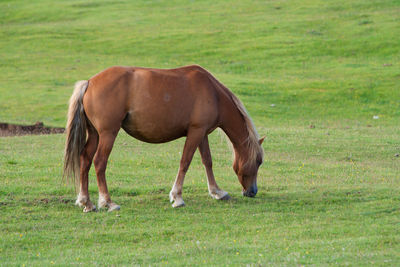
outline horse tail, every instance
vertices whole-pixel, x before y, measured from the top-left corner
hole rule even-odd
[[[63,178],[71,177],[76,185],[77,180],[79,182],[80,164],[80,155],[84,147],[86,142],[87,128],[87,119],[84,111],[83,102],[83,97],[87,89],[89,81],[85,80],[83,81],[79,81],[75,84],[75,88],[71,97],[69,101],[68,118],[67,117],[66,134],[67,134],[65,146],[64,161]]]

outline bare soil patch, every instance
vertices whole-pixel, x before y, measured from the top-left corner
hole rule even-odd
[[[45,127],[43,123],[44,122],[37,122],[33,125],[20,125],[5,123],[0,123],[0,137],[12,136],[29,135],[54,134],[63,133],[64,133],[65,129],[64,128],[50,127]]]

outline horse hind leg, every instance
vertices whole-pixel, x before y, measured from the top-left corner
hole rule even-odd
[[[95,211],[96,207],[90,200],[88,189],[88,176],[92,161],[98,146],[98,133],[93,127],[89,125],[88,128],[88,138],[86,142],[85,146],[80,156],[80,191],[77,197],[76,204],[82,207],[84,207],[83,211],[86,212]]]
[[[212,168],[212,159],[209,146],[208,138],[206,135],[199,146],[199,151],[201,155],[202,161],[205,167],[207,176],[208,188],[210,196],[214,198],[214,199],[223,200],[229,200],[230,198],[229,194],[223,190],[220,189],[215,180],[215,179]]]
[[[120,206],[111,201],[107,186],[105,174],[108,159],[112,149],[115,139],[117,135],[118,131],[113,132],[105,132],[99,134],[99,142],[96,154],[94,159],[94,163],[97,177],[97,181],[99,190],[99,199],[98,204],[99,208],[107,207],[108,211],[119,210]]]

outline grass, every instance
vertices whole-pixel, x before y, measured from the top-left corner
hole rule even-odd
[[[162,145],[152,145],[134,141],[124,133],[119,136],[110,160],[108,179],[114,201],[122,205],[122,210],[111,214],[104,212],[82,214],[78,208],[73,206],[74,197],[73,188],[61,185],[59,179],[64,135],[9,138],[0,139],[3,150],[1,161],[7,171],[2,173],[1,207],[2,219],[2,263],[7,264],[91,264],[176,264],[180,265],[273,264],[356,264],[386,263],[395,265],[399,260],[399,219],[398,160],[393,157],[395,150],[388,143],[398,141],[397,133],[388,131],[386,137],[377,136],[375,131],[356,127],[352,129],[335,129],[327,137],[325,129],[296,128],[289,132],[287,128],[277,128],[270,133],[271,146],[266,152],[267,162],[260,172],[259,193],[256,199],[241,198],[239,185],[230,166],[231,154],[218,133],[211,136],[216,176],[222,188],[229,191],[234,199],[228,202],[219,202],[208,197],[205,174],[198,155],[194,159],[184,187],[184,196],[187,206],[182,209],[172,209],[167,197],[178,165],[182,140]],[[97,198],[96,182],[92,173],[90,190],[93,199]],[[356,150],[361,146],[354,138],[363,140],[364,149]],[[303,140],[303,144],[297,144],[299,139]],[[351,156],[347,151],[355,151]]]
[[[83,214],[74,204],[75,189],[60,182],[64,135],[11,137],[0,138],[0,262],[4,265],[281,265],[400,265],[400,188],[399,175],[400,131],[399,1],[388,1],[229,1],[102,1],[1,1],[0,9],[0,121],[19,123],[42,121],[47,125],[64,126],[68,99],[75,81],[88,78],[110,65],[130,65],[169,68],[195,63],[207,68],[243,100],[261,135],[268,135],[264,144],[266,160],[259,173],[259,193],[255,199],[242,198],[239,185],[231,166],[231,152],[219,134],[214,132],[210,137],[215,173],[220,186],[231,194],[233,200],[226,202],[215,201],[208,196],[204,169],[197,154],[185,180],[184,193],[185,209],[172,209],[167,197],[177,170],[184,139],[156,146],[134,140],[121,131],[111,156],[107,173],[111,197],[123,207],[120,212]],[[98,199],[95,175],[91,170],[90,191],[92,199]]]

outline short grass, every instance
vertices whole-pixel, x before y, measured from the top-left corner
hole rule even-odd
[[[185,209],[172,209],[168,200],[168,193],[175,177],[184,139],[158,146],[142,143],[121,132],[110,159],[107,174],[113,200],[122,206],[121,212],[83,214],[74,204],[75,189],[61,182],[62,154],[65,135],[0,138],[0,261],[2,265],[238,265],[400,265],[400,157],[394,156],[400,152],[400,53],[400,3],[396,1],[316,1],[103,1],[0,1],[0,121],[27,123],[42,121],[47,125],[63,126],[69,97],[75,80],[86,79],[110,65],[135,65],[167,68],[196,63],[208,69],[241,98],[251,115],[260,133],[267,136],[264,146],[266,160],[259,173],[259,193],[255,199],[242,198],[240,186],[231,168],[231,153],[221,134],[213,133],[210,137],[215,173],[220,186],[231,194],[233,200],[226,202],[215,201],[207,195],[206,176],[197,154],[186,177],[184,189]],[[93,199],[98,198],[95,177],[92,171],[90,191]]]

